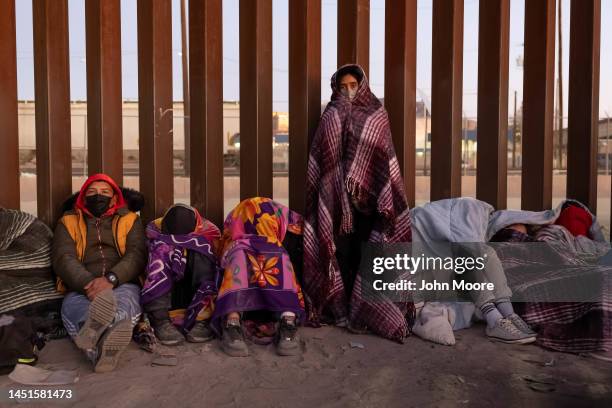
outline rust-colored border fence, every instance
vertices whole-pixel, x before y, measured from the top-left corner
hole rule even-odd
[[[39,217],[52,225],[61,203],[71,192],[68,26],[68,0],[33,0],[37,170],[37,204]],[[189,57],[191,201],[219,225],[223,220],[222,83],[222,0],[189,0]],[[171,0],[137,0],[138,43],[140,172],[140,188],[148,200],[142,216],[147,220],[159,215],[173,201],[172,142],[172,95]],[[552,206],[555,15],[556,0],[528,0],[525,5],[525,27],[522,196],[523,209],[540,210]],[[272,0],[239,0],[241,133],[241,164],[241,198],[272,193]],[[480,0],[478,79],[478,146],[477,197],[501,209],[506,207],[508,99],[509,0]],[[596,156],[599,91],[601,0],[571,0],[567,195],[582,201],[596,212],[597,190]],[[461,196],[461,134],[464,0],[433,0],[431,200]],[[89,173],[104,171],[121,181],[122,177],[120,0],[86,0],[86,21]],[[305,206],[304,184],[309,143],[315,131],[320,116],[321,52],[321,0],[290,0],[289,5],[289,109],[290,119],[289,204],[300,212]],[[390,117],[394,141],[411,205],[415,202],[415,106],[416,94],[417,0],[386,0],[385,47],[385,104]],[[0,0],[0,172],[2,179],[0,206],[19,208],[19,155],[18,150],[15,0]],[[369,0],[338,0],[338,65],[354,61],[369,69]]]

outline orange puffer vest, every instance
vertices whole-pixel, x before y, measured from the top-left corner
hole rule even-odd
[[[59,221],[64,224],[69,234],[75,243],[77,256],[79,261],[83,261],[85,254],[87,232],[87,228],[83,213],[80,209],[76,209],[74,214],[65,214]],[[113,235],[116,249],[121,256],[125,255],[127,236],[138,217],[136,213],[130,211],[126,214],[122,215],[116,213],[113,217],[112,224]],[[61,293],[66,293],[66,287],[61,278],[57,277],[56,284],[56,290]]]

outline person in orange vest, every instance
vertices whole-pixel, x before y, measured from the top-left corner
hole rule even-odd
[[[145,234],[139,216],[128,208],[123,192],[111,178],[104,174],[97,174],[88,178],[82,187],[72,208],[65,212],[58,222],[55,230],[52,252],[53,268],[58,278],[58,290],[67,292],[62,305],[62,319],[65,327],[78,348],[82,349],[93,363],[95,372],[107,372],[115,368],[123,351],[131,340],[133,327],[141,316],[139,276],[144,270],[146,259]]]

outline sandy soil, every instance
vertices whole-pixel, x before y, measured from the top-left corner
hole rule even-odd
[[[180,363],[174,367],[150,366],[153,356],[131,344],[117,369],[109,374],[95,374],[84,358],[68,339],[50,342],[42,352],[39,367],[56,369],[77,369],[80,376],[78,383],[71,386],[77,398],[72,405],[79,407],[224,407],[332,407],[489,406],[612,406],[612,363],[567,354],[548,351],[533,345],[522,346],[493,343],[484,338],[484,327],[480,325],[457,333],[458,341],[454,347],[437,346],[412,336],[402,345],[369,335],[355,335],[334,327],[300,329],[303,355],[298,357],[277,357],[272,346],[250,345],[251,355],[246,358],[229,358],[223,354],[217,341],[201,345],[188,344],[176,347]],[[523,376],[549,375],[555,383],[553,392],[541,392],[532,390]],[[0,388],[17,387],[5,375],[0,380]],[[351,347],[350,341],[361,343],[365,348]]]

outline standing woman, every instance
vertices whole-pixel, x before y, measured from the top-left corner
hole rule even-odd
[[[341,67],[331,78],[332,97],[322,116],[310,148],[306,188],[307,198],[304,231],[304,288],[310,304],[310,320],[316,323],[322,316],[329,317],[337,324],[358,331],[369,329],[384,337],[400,341],[408,335],[407,313],[412,314],[412,303],[396,304],[390,301],[374,301],[361,297],[361,279],[357,273],[359,265],[361,244],[365,242],[391,243],[411,241],[411,235],[409,211],[398,162],[393,147],[387,113],[379,100],[370,90],[365,73],[359,65],[352,64]]]

